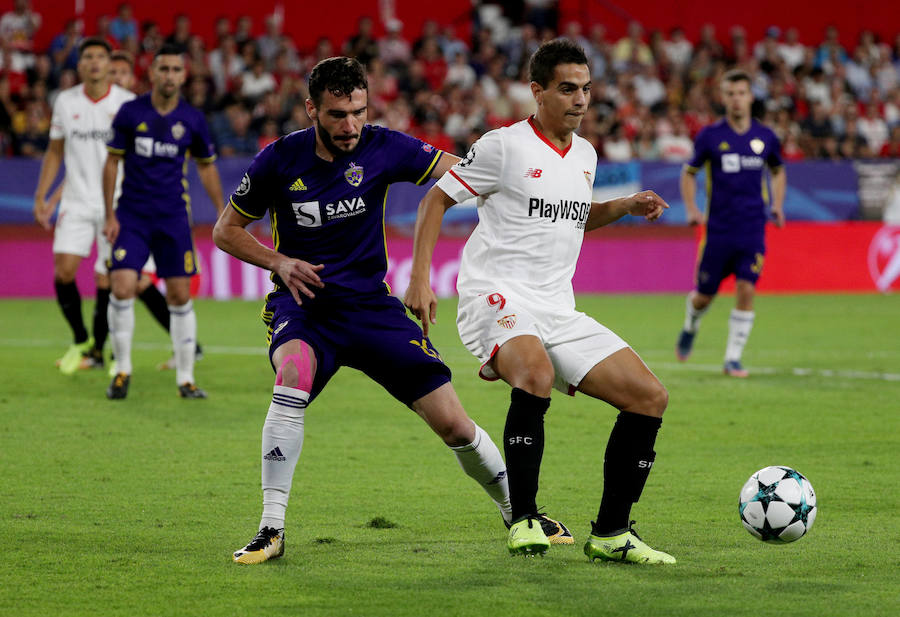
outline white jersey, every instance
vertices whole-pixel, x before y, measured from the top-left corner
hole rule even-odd
[[[461,303],[471,296],[487,293],[501,285],[517,290],[531,301],[543,306],[573,309],[575,305],[571,280],[574,274],[590,209],[597,155],[590,143],[575,134],[568,149],[560,150],[544,137],[530,118],[513,125],[488,132],[475,143],[465,158],[452,167],[436,184],[457,203],[477,195],[479,221],[463,251],[457,286]]]
[[[134,93],[112,84],[106,94],[97,100],[92,99],[86,94],[83,83],[59,93],[54,103],[49,139],[65,139],[64,158],[66,173],[60,209],[82,208],[99,213],[104,211],[102,183],[102,173],[107,155],[106,144],[112,136],[112,120],[122,104],[135,98]]]

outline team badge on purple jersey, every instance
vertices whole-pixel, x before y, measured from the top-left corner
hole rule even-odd
[[[350,166],[344,173],[345,178],[350,185],[357,187],[361,184],[364,172],[363,167],[357,165],[353,162],[350,162]]]

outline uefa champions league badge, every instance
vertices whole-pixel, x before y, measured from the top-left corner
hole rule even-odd
[[[171,128],[171,132],[174,139],[179,140],[184,136],[186,130],[183,124],[178,120]]]
[[[344,174],[345,178],[350,185],[357,187],[362,183],[364,170],[363,167],[356,165],[352,160],[349,167]]]

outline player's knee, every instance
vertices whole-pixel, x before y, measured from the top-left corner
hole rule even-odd
[[[456,417],[450,418],[443,422],[432,425],[432,429],[444,442],[448,447],[456,447],[471,444],[474,437],[474,422],[464,413]]]
[[[668,405],[669,395],[667,389],[657,380],[653,380],[652,385],[648,388],[641,406],[642,410],[648,415],[656,417],[662,417]]]
[[[555,375],[552,366],[531,366],[518,377],[514,386],[523,390],[533,395],[543,397],[549,397],[552,390]]]
[[[312,362],[312,351],[304,347],[299,354],[289,354],[285,355],[276,373],[276,380],[275,385],[298,389],[307,392],[311,392],[314,373]]]
[[[76,270],[63,267],[56,267],[54,270],[54,282],[61,284],[70,284],[75,280]]]

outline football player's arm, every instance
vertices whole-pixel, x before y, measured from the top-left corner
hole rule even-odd
[[[691,226],[701,224],[703,220],[703,215],[698,207],[696,203],[696,175],[697,171],[695,168],[685,165],[682,170],[680,178],[680,191],[682,199],[685,205],[687,217],[687,223]]]
[[[602,202],[592,202],[585,228],[585,231],[590,231],[613,222],[626,215],[641,216],[650,222],[658,219],[669,206],[661,197],[651,190],[646,190],[624,197]]]
[[[114,197],[119,164],[122,158],[120,154],[109,151],[104,166],[102,174],[102,183],[105,211],[105,215],[104,234],[110,244],[114,244],[119,232],[119,225],[114,210]]]
[[[323,264],[313,265],[301,260],[288,257],[261,244],[246,228],[254,219],[244,216],[233,207],[226,207],[219,216],[213,231],[213,239],[217,247],[241,260],[276,273],[287,286],[298,305],[302,304],[300,293],[310,298],[316,297],[311,287],[321,288],[325,287],[317,273],[324,268]]]
[[[454,165],[462,159],[446,152],[443,152],[440,158],[429,176],[434,179],[439,179]]]
[[[205,190],[217,211],[217,215],[220,216],[224,210],[223,192],[220,177],[216,165],[212,162],[201,162],[197,161],[197,168],[198,175]]]
[[[430,324],[436,323],[437,298],[430,285],[430,270],[434,249],[438,239],[445,211],[457,203],[437,186],[432,186],[419,205],[414,232],[413,260],[409,284],[404,297],[404,304],[416,318],[421,321],[424,335],[427,336]],[[458,161],[455,156],[450,166]]]
[[[42,160],[39,178],[34,197],[34,205],[33,210],[35,221],[45,229],[52,229],[49,222],[55,207],[55,202],[47,200],[47,194],[60,169],[64,151],[64,139],[51,139]]]
[[[772,212],[776,226],[782,228],[785,224],[785,217],[783,207],[787,185],[786,172],[783,165],[771,169],[772,181]]]

